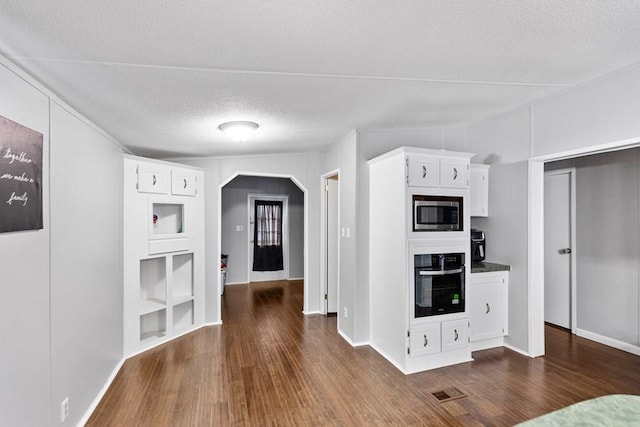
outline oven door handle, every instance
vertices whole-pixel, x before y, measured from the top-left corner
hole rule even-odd
[[[422,276],[441,276],[453,274],[458,274],[463,272],[465,268],[458,268],[460,269],[442,270],[437,270],[433,271],[429,270],[423,270],[419,271],[419,275]]]

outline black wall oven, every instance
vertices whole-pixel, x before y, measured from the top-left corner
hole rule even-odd
[[[424,254],[414,255],[415,279],[415,309],[414,314],[415,318],[461,312],[465,312],[465,253],[449,253],[447,254]]]
[[[412,199],[413,209],[413,231],[463,231],[463,197],[457,197],[435,196],[413,195]]]

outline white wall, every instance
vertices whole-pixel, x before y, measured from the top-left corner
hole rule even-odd
[[[60,403],[63,397],[70,397],[70,414],[65,425],[77,425],[122,358],[122,343],[121,190],[120,149],[90,125],[68,113],[55,102],[50,102],[51,94],[5,59],[0,57],[0,115],[44,134],[43,185],[44,230],[0,233],[0,268],[3,272],[0,306],[0,402],[1,424],[15,426],[60,425]]]
[[[49,100],[47,96],[27,83],[4,66],[0,65],[0,115],[44,134],[43,161],[43,230],[0,233],[0,271],[2,271],[0,309],[0,411],[2,424],[16,426],[49,425],[51,408],[49,309],[50,297],[49,277],[50,267],[49,261],[50,249],[48,156],[49,150]]]
[[[206,221],[206,244],[205,251],[209,259],[214,260],[207,269],[206,288],[206,321],[216,323],[221,321],[219,298],[217,294],[219,263],[220,251],[218,245],[219,229],[221,225],[220,210],[220,186],[238,175],[247,175],[291,177],[298,181],[307,191],[305,195],[306,228],[308,235],[305,254],[306,281],[305,285],[304,308],[305,313],[320,312],[321,308],[319,269],[320,249],[320,218],[319,153],[304,153],[300,154],[286,154],[266,156],[232,157],[200,159],[171,159],[205,169],[206,205],[205,209]]]
[[[56,425],[60,419],[60,404],[65,397],[70,397],[70,415],[66,424],[77,424],[122,358],[123,353],[122,222],[122,154],[119,147],[53,101],[51,109],[51,326],[52,422]]]
[[[351,132],[329,146],[321,154],[321,176],[339,169],[339,223],[341,228],[350,230],[349,237],[341,234],[339,252],[338,327],[343,336],[352,342],[356,342],[355,331],[355,319],[365,315],[368,319],[368,313],[356,312],[356,301],[358,297],[356,284],[358,275],[363,271],[357,264],[357,255],[356,241],[357,235],[361,232],[360,223],[357,219],[356,194],[356,170],[355,166],[356,152],[356,132]],[[345,307],[347,311],[347,318],[343,317]],[[322,185],[319,178],[316,185]],[[325,287],[324,282],[320,286]]]
[[[472,162],[491,164],[489,172],[489,218],[472,218],[471,225],[485,232],[487,240],[486,257],[488,261],[502,262],[511,266],[509,285],[509,336],[504,340],[508,344],[525,351],[528,346],[528,192],[529,123],[529,108],[522,108],[468,128],[468,151],[477,153]]]
[[[282,178],[267,178],[251,176],[239,176],[225,186],[222,191],[222,220],[221,238],[222,244],[221,251],[229,255],[229,261],[226,279],[228,283],[247,283],[249,279],[248,275],[249,261],[248,198],[248,194],[260,194],[283,195],[288,196],[289,278],[302,278],[304,273],[304,196],[302,192],[290,179]],[[236,226],[243,226],[243,231],[237,231]]]

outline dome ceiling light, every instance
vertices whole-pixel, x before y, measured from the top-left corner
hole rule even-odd
[[[223,132],[229,137],[233,140],[239,142],[243,142],[247,140],[258,128],[258,124],[253,122],[247,121],[231,121],[219,125],[219,129]]]

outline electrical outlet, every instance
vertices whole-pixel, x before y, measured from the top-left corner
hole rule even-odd
[[[348,318],[348,312],[347,307],[344,307],[343,310],[343,316],[345,319]]]
[[[69,415],[69,397],[66,397],[61,403],[60,409],[61,411],[60,415],[61,419],[61,423],[65,421]]]

